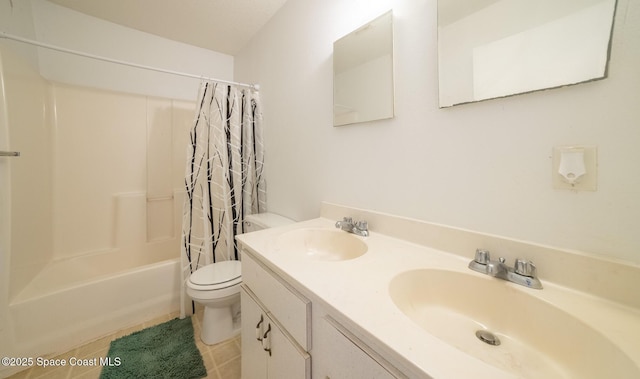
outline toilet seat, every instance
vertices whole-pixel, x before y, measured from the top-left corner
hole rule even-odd
[[[242,283],[241,270],[241,261],[232,260],[230,261],[224,261],[210,264],[200,268],[191,274],[187,282],[187,286],[192,289],[202,291],[218,291],[227,289],[231,287],[238,286]]]

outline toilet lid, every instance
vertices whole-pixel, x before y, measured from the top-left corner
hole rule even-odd
[[[208,290],[223,289],[241,283],[241,262],[233,260],[231,261],[224,261],[210,264],[199,269],[190,276],[189,281],[194,284],[200,286],[206,286]]]

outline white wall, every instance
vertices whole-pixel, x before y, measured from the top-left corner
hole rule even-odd
[[[640,27],[640,1],[618,0],[608,79],[585,84],[443,109],[438,108],[436,0],[328,0],[324,1],[290,0],[235,59],[236,80],[260,83],[264,109],[269,210],[300,220],[319,216],[320,201],[329,201],[559,247],[640,262],[640,236],[638,232],[640,208],[640,148],[636,145],[640,140]],[[394,10],[396,119],[337,128],[332,128],[332,42],[389,9]],[[594,192],[561,191],[552,189],[551,152],[554,145],[598,145],[598,190]]]

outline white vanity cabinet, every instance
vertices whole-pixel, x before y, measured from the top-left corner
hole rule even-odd
[[[322,379],[390,379],[407,377],[366,342],[357,337],[350,329],[334,319],[329,311],[330,307],[315,298],[313,293],[296,288],[297,281],[288,282],[248,251],[243,251],[242,265],[243,275],[243,282],[241,294],[242,324],[242,379],[268,378],[287,379],[317,378]]]
[[[243,253],[243,284],[241,294],[242,324],[242,379],[254,379],[311,378],[311,359],[309,355],[311,303],[288,286],[282,279],[252,258],[249,254]]]

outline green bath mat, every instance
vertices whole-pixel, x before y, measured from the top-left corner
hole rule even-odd
[[[137,378],[161,378],[182,379],[201,378],[207,375],[200,352],[195,344],[191,317],[182,320],[178,318],[125,336],[111,342],[106,362],[111,362],[103,367],[100,378],[104,379]]]

